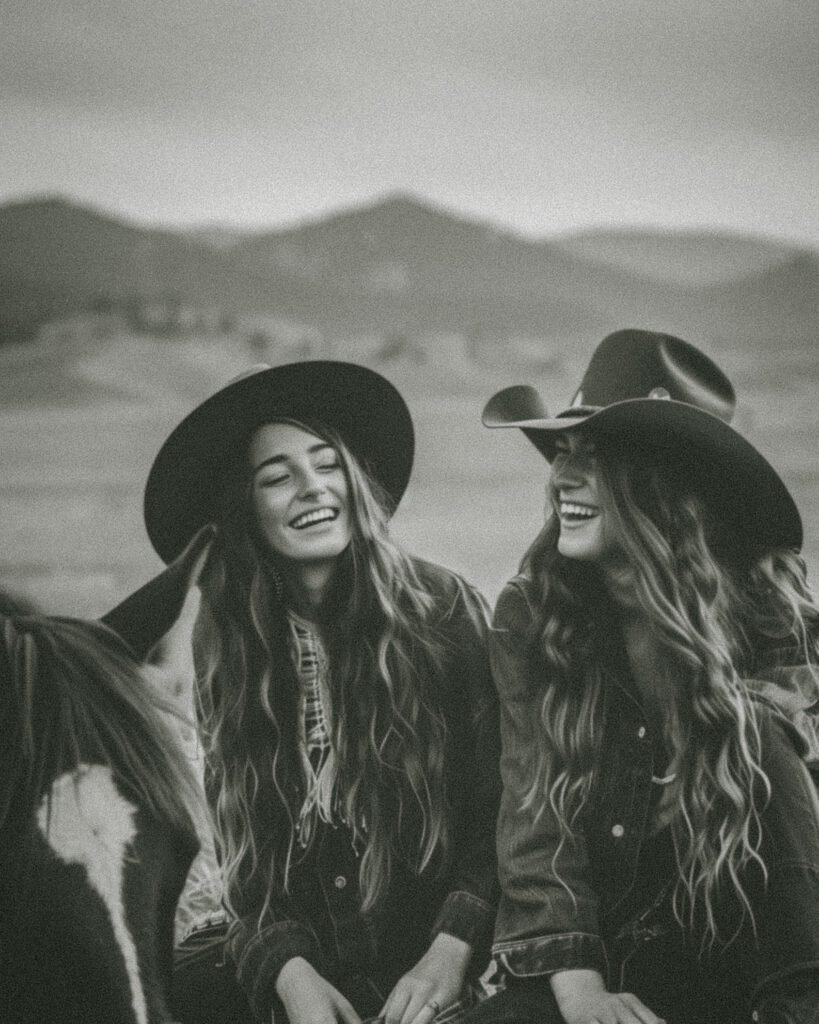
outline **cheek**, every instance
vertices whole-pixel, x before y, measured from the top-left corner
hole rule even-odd
[[[264,535],[268,536],[284,526],[285,510],[284,503],[275,499],[266,492],[255,492],[252,505],[254,517],[257,526]]]
[[[611,553],[620,550],[620,546],[617,532],[614,520],[610,514],[604,511],[600,520],[600,542],[606,553]]]

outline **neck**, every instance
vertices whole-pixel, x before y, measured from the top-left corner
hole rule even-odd
[[[678,695],[678,684],[667,658],[657,641],[649,616],[638,599],[634,570],[627,563],[611,564],[604,574],[604,584],[618,610],[621,631],[631,675],[646,716],[654,734],[658,738],[667,735],[675,720]]]
[[[631,566],[625,561],[613,561],[601,568],[604,586],[625,620],[646,618],[639,604],[635,582],[635,573]]]
[[[663,735],[674,713],[677,695],[674,677],[667,662],[662,653],[650,628],[648,618],[642,610],[631,607],[624,610],[621,616],[621,625],[631,676],[638,692],[645,712],[656,734]]]
[[[324,562],[308,563],[296,565],[289,575],[290,588],[294,598],[296,609],[309,617],[313,617],[317,615],[325,598],[335,565],[335,559]]]

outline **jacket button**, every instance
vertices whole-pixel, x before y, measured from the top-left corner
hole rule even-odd
[[[640,726],[638,730],[637,735],[639,739],[643,739],[644,738],[646,734],[646,730],[645,726]]]
[[[618,839],[623,837],[625,832],[624,826],[618,823],[613,826],[611,830],[611,833],[614,838]]]
[[[344,889],[347,885],[347,879],[343,875],[335,876],[334,883],[335,887],[340,890]]]

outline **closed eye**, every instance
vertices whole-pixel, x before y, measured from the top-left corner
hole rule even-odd
[[[595,457],[597,453],[595,444],[591,441],[585,440],[578,441],[573,445],[568,441],[562,439],[555,442],[554,449],[556,455],[567,456],[575,455],[590,458]]]

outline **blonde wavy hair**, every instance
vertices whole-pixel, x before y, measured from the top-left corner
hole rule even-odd
[[[771,791],[762,767],[758,707],[741,678],[752,673],[756,651],[777,639],[801,645],[807,663],[815,664],[819,610],[807,586],[804,561],[793,551],[774,551],[758,555],[742,549],[695,490],[687,466],[674,468],[669,456],[652,458],[647,450],[597,443],[598,489],[612,544],[620,550],[625,578],[648,622],[651,636],[675,683],[676,702],[667,719],[664,740],[677,770],[670,823],[679,873],[672,902],[679,923],[704,920],[703,944],[721,940],[715,907],[727,888],[737,896],[741,921],[748,917],[755,929],[753,910],[743,876],[751,864],[768,877],[761,855],[760,815]],[[572,835],[590,795],[604,737],[609,675],[624,655],[618,612],[596,567],[558,554],[559,518],[553,513],[521,564],[534,580],[540,610],[531,635],[532,655],[540,661],[550,685],[543,692],[539,716],[544,739],[524,803],[531,808],[549,804],[559,821],[562,837],[552,865],[557,877],[559,853]],[[553,510],[558,498],[550,487]]]
[[[351,543],[340,557],[321,611],[323,637],[328,647],[333,707],[331,738],[337,769],[334,799],[339,818],[348,824],[361,848],[360,879],[365,909],[374,907],[386,891],[398,847],[419,872],[444,855],[450,841],[443,775],[447,729],[436,698],[446,653],[437,626],[433,600],[412,563],[388,537],[388,501],[335,432],[318,423],[288,421],[330,443],[337,452],[348,483],[353,526]],[[274,555],[260,543],[251,510],[249,466],[237,466],[234,478],[227,481],[219,531],[202,579],[203,607],[195,633],[200,724],[228,907],[236,914],[241,906],[258,903],[260,924],[274,891],[289,891],[291,864],[303,854],[295,832],[305,788],[299,751],[299,686],[292,663],[286,602],[279,597]],[[410,819],[419,824],[408,843],[401,833]]]

